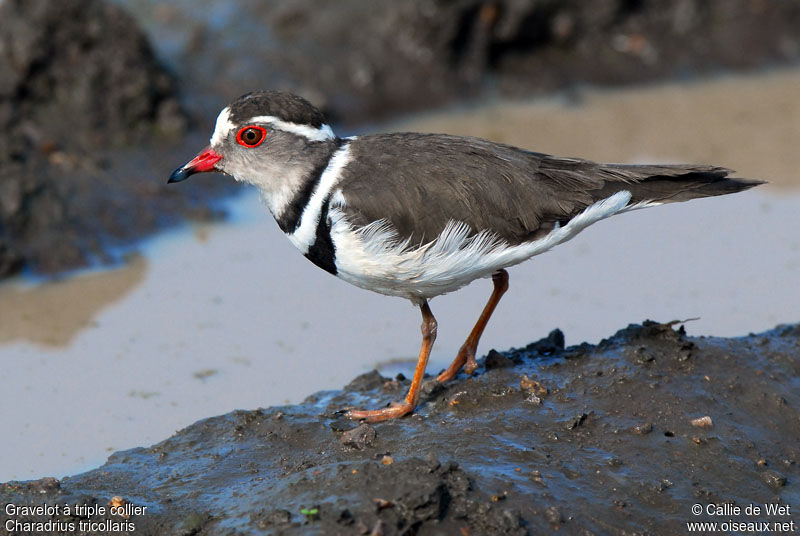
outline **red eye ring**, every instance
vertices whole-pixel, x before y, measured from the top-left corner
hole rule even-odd
[[[263,142],[266,137],[266,129],[259,126],[251,125],[241,128],[238,132],[236,138],[237,142],[245,147],[252,148],[259,146]]]

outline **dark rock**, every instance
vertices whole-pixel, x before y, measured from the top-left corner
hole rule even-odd
[[[377,370],[373,370],[357,377],[348,384],[344,389],[351,391],[359,391],[363,392],[372,390],[381,387],[387,382],[391,381],[390,379],[382,376],[380,374]]]
[[[340,440],[343,445],[360,450],[362,450],[372,445],[376,438],[376,433],[375,428],[365,423],[343,433]]]
[[[647,320],[640,325],[631,325],[624,329],[617,332],[612,338],[601,341],[600,346],[605,347],[622,346],[629,361],[637,365],[653,368],[671,368],[670,362],[686,363],[685,366],[690,366],[689,362],[697,345],[687,338],[685,330],[681,321],[662,323]],[[678,329],[674,329],[674,325],[679,325]]]
[[[493,349],[488,352],[488,353],[484,361],[484,366],[487,371],[492,369],[501,368],[513,367],[515,364],[513,360],[500,353]]]
[[[369,533],[377,528],[384,534],[542,534],[546,533],[583,534],[600,529],[603,534],[685,534],[686,504],[725,504],[774,503],[776,494],[787,503],[797,494],[797,446],[800,441],[800,396],[794,383],[800,372],[796,355],[800,331],[785,326],[763,334],[730,339],[688,337],[665,324],[651,323],[622,330],[601,345],[586,345],[582,360],[555,355],[543,362],[535,350],[512,369],[490,370],[478,377],[454,379],[451,389],[469,394],[456,412],[440,398],[423,398],[414,416],[368,427],[380,434],[380,452],[341,447],[340,433],[330,429],[328,415],[345,406],[381,407],[395,398],[375,372],[367,382],[353,382],[351,391],[329,392],[298,405],[281,407],[281,419],[270,418],[276,410],[241,411],[197,422],[154,447],[113,454],[103,467],[67,479],[0,484],[5,504],[106,504],[114,494],[150,508],[147,515],[133,518],[137,534],[221,534],[236,526],[244,533],[308,534]],[[668,380],[653,390],[650,369],[629,364],[628,353],[642,346],[649,351],[690,342],[695,345],[692,367],[675,360],[657,361]],[[524,376],[554,387],[542,411],[525,402],[514,385]],[[713,415],[719,436],[694,449],[687,415]],[[650,425],[666,433],[637,436],[617,431],[650,429]],[[781,473],[750,460],[780,460]],[[728,387],[735,378],[747,378],[734,393]],[[0,535],[9,516],[0,508]],[[786,398],[787,404],[763,403],[777,397]],[[388,451],[392,463],[383,463]]]
[[[566,430],[573,430],[583,425],[586,421],[589,415],[585,413],[581,413],[568,421],[566,424]]]
[[[331,414],[333,420],[328,423],[330,429],[335,432],[344,432],[352,429],[353,424],[351,420],[343,415],[345,411],[336,411]]]
[[[433,398],[442,393],[446,392],[448,387],[439,382],[435,380],[429,380],[423,381],[420,391],[421,395],[426,398]]]
[[[538,354],[540,356],[550,356],[564,350],[565,344],[565,340],[563,332],[559,329],[555,329],[549,333],[547,337],[526,346],[525,350],[529,352]]]
[[[340,512],[339,518],[337,519],[337,523],[347,526],[354,524],[354,518],[352,514],[348,509],[345,509]]]
[[[776,492],[780,491],[787,483],[787,479],[782,475],[776,471],[772,470],[766,470],[761,473],[761,480],[771,489]]]
[[[791,337],[795,338],[800,336],[800,324],[795,324],[793,325],[781,325],[776,328],[777,336],[784,337]]]

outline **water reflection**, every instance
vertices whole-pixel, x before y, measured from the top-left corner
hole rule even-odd
[[[134,256],[124,268],[84,274],[62,280],[46,282],[38,285],[8,284],[0,286],[0,345],[15,342],[27,342],[56,347],[65,347],[83,330],[94,325],[94,320],[103,310],[122,299],[135,289],[143,280],[147,270],[148,262],[143,256]]]

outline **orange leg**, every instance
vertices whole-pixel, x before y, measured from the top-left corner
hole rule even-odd
[[[480,338],[489,320],[501,298],[508,288],[509,277],[506,270],[500,269],[492,275],[494,289],[489,299],[476,323],[456,357],[448,368],[437,377],[437,381],[444,382],[453,378],[463,366],[467,374],[472,374],[477,367],[475,356]]]
[[[378,410],[350,410],[344,415],[353,419],[363,419],[369,422],[378,422],[400,417],[412,413],[418,403],[421,385],[431,350],[437,334],[437,322],[425,300],[420,307],[423,319],[421,327],[422,335],[422,343],[417,364],[409,391],[403,402],[397,403],[390,407]]]

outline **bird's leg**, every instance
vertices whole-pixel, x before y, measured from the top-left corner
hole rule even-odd
[[[458,354],[449,367],[437,377],[437,382],[444,382],[453,378],[463,366],[467,374],[472,374],[477,367],[475,356],[480,338],[490,318],[501,298],[508,288],[509,277],[506,270],[500,269],[491,276],[494,286],[493,291],[481,314],[468,337],[460,349]]]
[[[423,301],[420,307],[423,319],[421,327],[422,337],[422,343],[412,382],[404,401],[380,410],[350,410],[344,415],[353,419],[363,419],[369,422],[378,422],[400,417],[412,413],[418,403],[421,385],[431,350],[437,334],[437,322],[430,309],[427,301]]]

